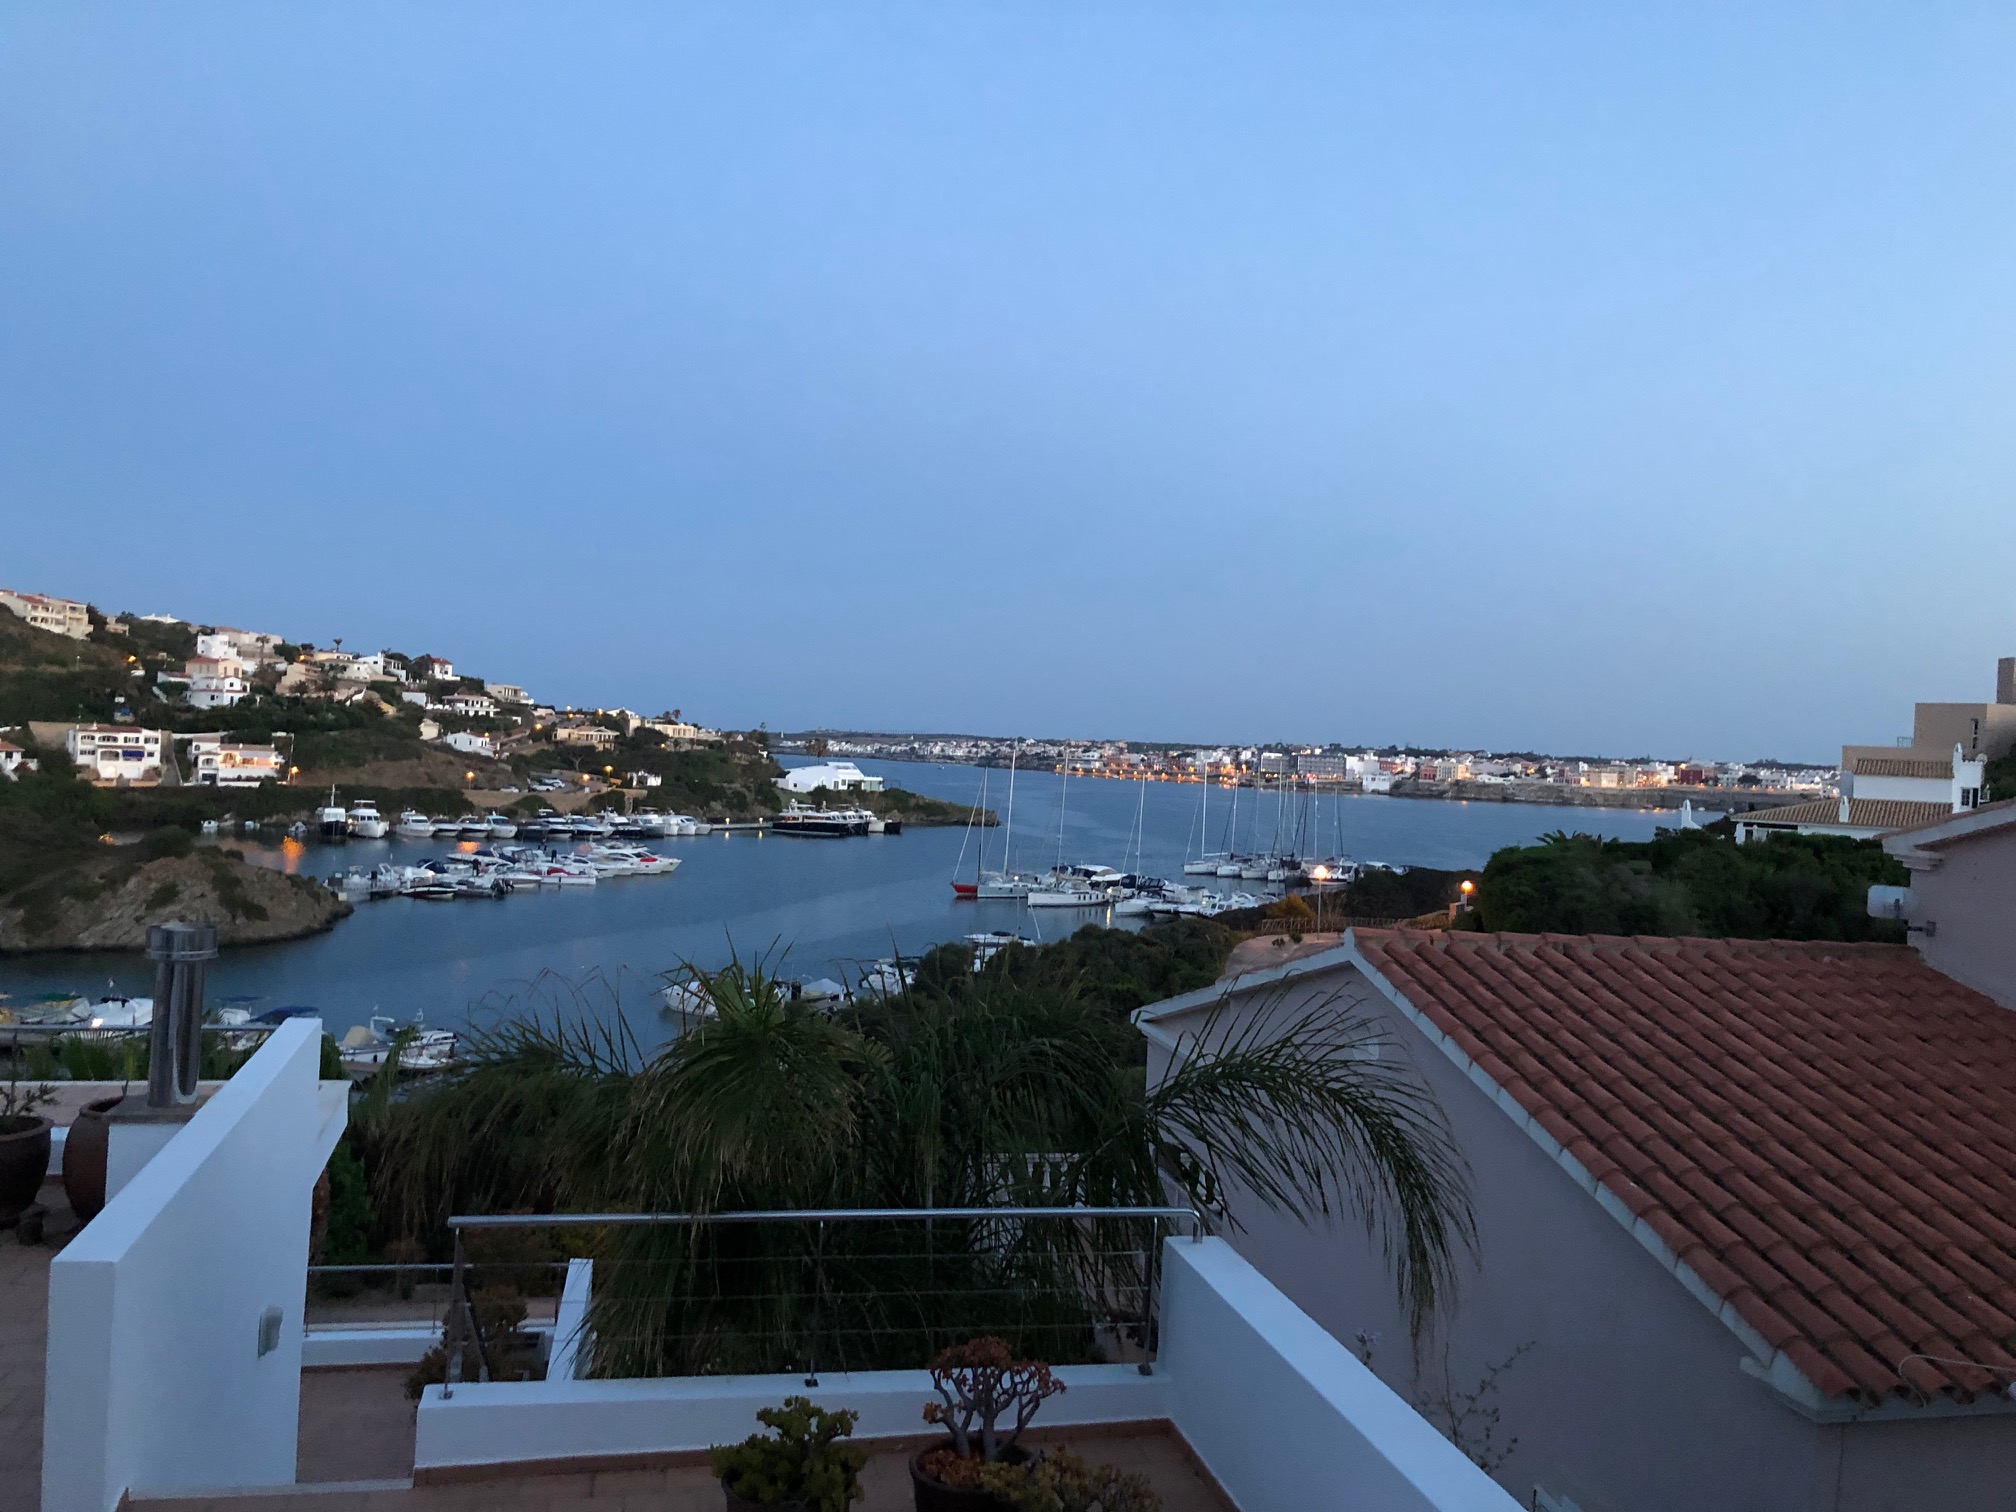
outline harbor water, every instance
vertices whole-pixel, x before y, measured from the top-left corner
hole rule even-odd
[[[655,994],[661,973],[687,962],[707,968],[760,956],[781,974],[854,979],[865,964],[987,929],[1049,940],[1110,917],[1101,909],[1030,909],[1018,902],[955,901],[951,880],[972,877],[980,844],[989,870],[1000,867],[1005,842],[1015,869],[1042,870],[1059,861],[1099,863],[1231,891],[1260,884],[1180,875],[1186,854],[1226,847],[1233,793],[1211,789],[1207,837],[1199,841],[1201,787],[1018,773],[1011,828],[907,828],[902,834],[826,840],[739,833],[647,842],[683,862],[672,876],[620,878],[481,901],[366,900],[330,932],[299,941],[226,951],[211,970],[210,1000],[249,999],[254,1010],[312,1005],[336,1034],[379,1013],[453,1029],[522,1006],[583,1006],[601,1016],[621,1008],[644,1039],[660,1038]],[[1281,817],[1275,794],[1240,791],[1236,850],[1267,849],[1276,831],[1304,825],[1305,853],[1445,868],[1482,865],[1493,851],[1563,829],[1637,840],[1674,821],[1670,812],[1329,795]],[[21,956],[0,959],[0,989],[18,1000],[46,992],[151,991],[151,967],[137,953]],[[389,859],[413,863],[455,848],[445,840],[267,844],[229,839],[261,862],[322,877]],[[980,800],[1007,818],[1008,771],[954,765],[861,761],[890,785],[966,805]]]

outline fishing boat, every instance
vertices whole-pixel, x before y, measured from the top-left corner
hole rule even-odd
[[[324,841],[339,841],[349,838],[349,811],[336,799],[336,788],[332,785],[328,802],[316,810],[316,831]]]

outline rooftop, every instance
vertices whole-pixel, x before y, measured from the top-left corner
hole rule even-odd
[[[1849,763],[1850,774],[1858,776],[1949,780],[1954,776],[1951,757],[1933,758],[1854,756]]]
[[[1850,798],[1846,820],[1842,819],[1840,799],[1825,799],[1755,811],[1738,816],[1738,823],[1754,826],[1840,825],[1858,828],[1887,831],[1912,827],[1951,815],[1950,804],[1907,800]]]
[[[1871,1402],[1926,1393],[1967,1401],[1998,1386],[1988,1366],[2016,1369],[2016,1224],[2002,1215],[2016,1214],[2016,1015],[1926,966],[1908,946],[1694,939],[1503,935],[1363,930],[1354,936],[1359,956],[1440,1030],[1755,1332],[1825,1395]]]

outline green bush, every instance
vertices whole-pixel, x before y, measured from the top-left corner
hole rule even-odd
[[[763,1505],[799,1502],[810,1512],[843,1512],[864,1494],[858,1479],[868,1454],[861,1446],[839,1442],[851,1434],[859,1416],[851,1410],[828,1412],[802,1395],[787,1398],[781,1407],[761,1409],[756,1416],[774,1433],[753,1435],[736,1445],[712,1447],[710,1457],[714,1471],[728,1489],[748,1501]]]
[[[991,1463],[980,1470],[980,1486],[1016,1512],[1160,1512],[1162,1501],[1145,1477],[1120,1471],[1112,1465],[1093,1465],[1066,1449],[1049,1451],[1024,1464]]]
[[[188,856],[194,848],[194,838],[186,829],[171,825],[151,831],[142,842],[143,853],[151,860]]]

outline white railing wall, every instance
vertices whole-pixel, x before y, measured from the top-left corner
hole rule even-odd
[[[281,1026],[237,1074],[216,1092],[50,1264],[42,1512],[111,1512],[123,1497],[290,1484],[294,1481],[305,1290],[313,1186],[344,1126],[348,1083],[319,1083],[321,1023],[296,1019]]]
[[[1320,1507],[1378,1508],[1383,1512],[1517,1512],[1518,1503],[1224,1241],[1169,1240],[1165,1246],[1158,1374],[1164,1378],[1171,1421],[1242,1512],[1303,1512]]]

